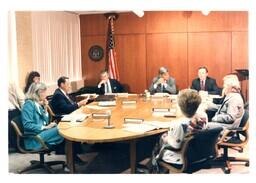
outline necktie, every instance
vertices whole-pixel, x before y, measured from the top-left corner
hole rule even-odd
[[[106,93],[107,93],[111,92],[109,90],[109,86],[107,82],[106,83]]]
[[[73,104],[74,103],[69,97],[67,93],[66,96],[70,103]]]
[[[205,88],[204,81],[202,79],[201,82],[200,86],[201,90],[205,90]]]
[[[161,85],[161,90],[162,94],[164,90],[164,85],[162,83]]]

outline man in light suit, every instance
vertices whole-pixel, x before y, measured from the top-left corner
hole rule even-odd
[[[102,72],[101,70],[100,77],[101,80],[98,85],[98,91],[99,89],[98,93],[102,95],[104,95],[106,93],[120,93],[124,92],[123,86],[115,79],[110,79],[109,76],[108,72],[105,70],[103,70]]]
[[[192,89],[194,89],[198,91],[208,91],[209,94],[220,94],[219,91],[219,89],[216,83],[216,80],[210,77],[208,77],[208,70],[207,68],[203,66],[198,69],[198,78],[194,79],[192,82],[191,90]]]
[[[54,94],[50,103],[50,107],[51,106],[53,111],[56,115],[60,116],[64,114],[68,114],[74,111],[80,107],[81,106],[86,105],[88,99],[85,99],[77,103],[71,100],[71,99],[68,94],[70,87],[69,78],[64,76],[63,76],[58,79],[58,86],[59,88],[55,90]]]
[[[236,75],[228,75],[224,77],[224,85],[223,94],[227,96],[225,98],[221,105],[217,107],[217,111],[214,117],[212,118],[211,123],[208,123],[208,127],[211,128],[218,127],[220,126],[226,128],[235,128],[239,127],[242,118],[244,113],[244,104],[240,91],[241,90],[239,81]]]
[[[150,93],[152,94],[159,93],[163,93],[176,94],[176,84],[175,79],[169,76],[169,73],[167,68],[163,67],[162,66],[159,70],[159,75],[153,79],[152,83],[149,89]]]

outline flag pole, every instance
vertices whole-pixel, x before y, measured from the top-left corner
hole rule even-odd
[[[119,76],[118,69],[116,61],[115,50],[114,52],[115,47],[114,34],[114,21],[118,19],[119,15],[117,13],[111,12],[113,13],[107,13],[103,15],[106,17],[108,24],[107,36],[106,47],[106,55],[105,59],[106,59],[105,65],[105,69],[109,72],[110,76],[110,78],[119,80]],[[111,53],[110,55],[110,51],[111,49]],[[110,46],[111,45],[113,46]]]

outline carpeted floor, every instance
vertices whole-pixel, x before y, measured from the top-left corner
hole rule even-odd
[[[87,163],[81,166],[76,165],[76,173],[81,174],[119,174],[121,173],[126,174],[130,174],[129,163],[129,144],[123,143],[110,143],[108,144],[84,145],[84,153],[79,155],[80,158]],[[21,154],[16,152],[14,153],[9,153],[9,173],[16,173],[26,167],[30,165],[30,160],[39,160],[39,155],[35,154]],[[148,163],[152,148],[152,143],[137,143],[137,157],[138,161],[142,164],[146,164]],[[216,167],[207,167],[194,172],[196,174],[223,174],[222,168]],[[249,168],[240,163],[236,164],[232,164],[232,174],[244,174],[249,173]],[[65,155],[55,155],[54,152],[50,155],[46,155],[45,158],[46,161],[57,160],[61,160],[65,161],[66,159]],[[242,154],[234,150],[230,150],[229,153],[230,155],[240,157],[249,157],[248,148],[247,146]],[[26,173],[31,174],[44,174],[48,172],[43,169],[39,169],[26,172]],[[56,173],[63,174],[68,173],[63,170],[61,165],[52,167],[56,170]]]

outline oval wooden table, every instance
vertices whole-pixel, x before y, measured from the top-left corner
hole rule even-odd
[[[168,118],[156,116],[152,116],[152,108],[176,108],[176,103],[171,101],[168,97],[160,98],[152,98],[148,99],[134,95],[136,96],[122,97],[116,97],[116,106],[110,107],[100,107],[103,109],[91,109],[98,106],[98,102],[94,102],[77,110],[73,113],[85,113],[89,114],[96,113],[104,113],[108,110],[111,110],[111,114],[110,123],[115,127],[112,129],[106,129],[103,127],[107,125],[107,120],[103,119],[93,119],[92,116],[88,117],[85,121],[81,122],[60,122],[58,125],[59,132],[66,140],[66,150],[67,163],[71,173],[75,173],[73,146],[74,142],[88,143],[89,144],[100,143],[115,142],[126,141],[130,143],[130,163],[131,173],[135,173],[136,161],[136,140],[144,137],[162,133],[168,130],[166,129],[162,129],[154,130],[147,132],[143,133],[139,133],[131,132],[123,130],[124,118],[140,118],[146,120],[152,121],[154,120],[166,122],[170,122],[173,118]],[[122,101],[136,101],[136,104],[123,104]]]

